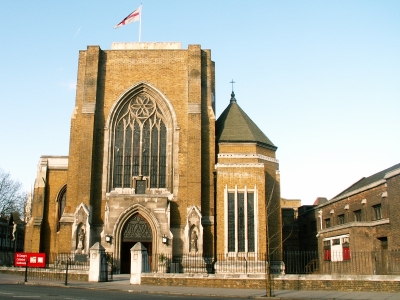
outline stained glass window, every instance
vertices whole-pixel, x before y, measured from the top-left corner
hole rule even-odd
[[[114,137],[112,143],[112,178],[111,182],[112,188],[133,188],[133,177],[138,176],[143,176],[148,179],[150,188],[162,188],[166,187],[166,128],[163,116],[155,101],[144,92],[135,96],[124,104],[119,113],[115,121],[115,126]]]

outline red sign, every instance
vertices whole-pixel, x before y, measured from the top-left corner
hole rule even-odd
[[[26,266],[26,262],[28,263],[28,267],[31,267],[44,268],[46,264],[46,254],[44,253],[15,253],[14,260],[14,266],[17,267],[24,267]]]

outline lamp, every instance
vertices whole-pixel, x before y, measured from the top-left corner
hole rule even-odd
[[[168,237],[164,234],[162,237],[162,243],[166,244],[167,246],[168,242]]]
[[[106,235],[105,237],[105,241],[108,243],[111,243],[111,236],[110,235]]]

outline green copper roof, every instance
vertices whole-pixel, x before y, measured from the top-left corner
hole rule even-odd
[[[230,103],[217,120],[216,125],[216,138],[218,143],[225,142],[232,142],[243,143],[247,142],[256,143],[273,150],[278,149],[239,106],[236,101],[234,92],[232,91]]]

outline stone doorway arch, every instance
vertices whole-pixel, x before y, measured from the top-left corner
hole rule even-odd
[[[129,208],[120,215],[114,227],[115,247],[114,251],[115,263],[116,268],[120,270],[120,273],[130,273],[130,250],[137,242],[141,242],[148,250],[150,267],[154,259],[153,257],[157,252],[160,235],[161,237],[159,223],[155,216],[148,210],[139,204],[136,204]]]
[[[136,213],[127,221],[122,231],[121,248],[121,274],[130,274],[130,259],[131,257],[130,250],[137,242],[141,242],[142,244],[147,250],[149,260],[148,262],[151,269],[152,262],[152,232],[149,224],[146,219],[142,217],[139,213]]]

